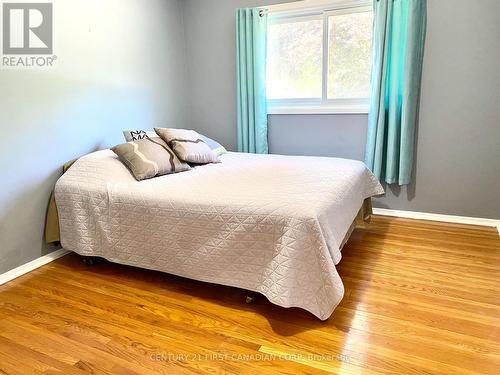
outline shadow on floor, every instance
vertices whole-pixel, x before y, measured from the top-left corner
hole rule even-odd
[[[336,312],[326,321],[321,321],[308,312],[299,308],[283,308],[269,302],[265,296],[256,293],[253,303],[248,304],[244,301],[250,292],[237,288],[202,282],[160,272],[112,263],[102,259],[92,266],[84,265],[82,257],[72,253],[57,261],[58,264],[72,268],[75,272],[90,273],[97,277],[111,277],[139,287],[150,285],[173,294],[177,294],[184,299],[189,298],[247,312],[252,312],[265,318],[274,332],[281,336],[291,336],[306,331],[319,328],[346,331],[349,324],[344,318],[340,325],[336,320]],[[388,224],[380,224],[375,221],[376,231],[370,230],[370,225],[355,230],[342,252],[345,263],[341,261],[337,268],[340,275],[346,274],[353,261],[363,264],[373,262],[377,256],[377,252],[363,250],[367,242],[375,236],[379,239],[384,239],[379,226]],[[338,307],[353,309],[353,303],[350,299],[352,289],[347,285],[344,298]],[[364,271],[362,276],[364,280],[370,280],[371,276],[370,271]]]

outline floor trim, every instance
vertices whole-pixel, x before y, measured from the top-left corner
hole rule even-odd
[[[0,275],[0,286],[14,279],[30,272],[65,255],[69,253],[70,251],[63,249],[59,249],[25,264],[4,273]]]
[[[496,227],[500,234],[500,220],[483,218],[469,217],[450,215],[420,212],[397,210],[378,208],[373,208],[373,213],[377,215],[390,216],[413,219],[435,221],[443,222],[464,224],[484,226],[492,227]]]

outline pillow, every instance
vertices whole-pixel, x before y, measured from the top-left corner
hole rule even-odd
[[[181,160],[191,163],[199,164],[216,163],[220,162],[219,158],[203,140],[197,132],[192,130],[165,128],[155,128],[155,132],[169,145]]]
[[[224,146],[221,145],[221,144],[214,140],[202,134],[200,134],[200,136],[203,140],[212,150],[217,156],[220,156],[226,153],[227,153],[227,151]]]
[[[133,175],[138,181],[158,176],[185,171],[190,169],[189,165],[179,160],[175,154],[163,140],[157,137],[153,138],[147,138],[118,145],[111,149],[119,158],[122,163],[126,165]]]
[[[124,137],[127,142],[138,140],[146,138],[153,138],[158,136],[154,131],[134,130],[136,131],[127,130],[123,131]],[[212,150],[218,157],[228,152],[223,145],[212,139],[202,134],[199,134],[201,138]]]
[[[127,142],[139,140],[147,138],[152,138],[157,137],[157,135],[154,131],[134,130],[136,131],[127,130],[123,131],[124,137]]]

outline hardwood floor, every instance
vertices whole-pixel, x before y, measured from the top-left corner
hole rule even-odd
[[[244,304],[246,293],[238,289],[196,282],[165,274],[102,262],[92,267],[85,266],[77,255],[71,254],[0,287],[0,373],[15,374],[47,373],[54,374],[81,374],[89,372],[101,374],[178,374],[183,373],[306,374],[331,372],[342,374],[500,374],[500,238],[497,229],[389,218],[374,217],[371,225],[356,229],[343,251],[343,258],[338,268],[345,285],[345,297],[329,320],[323,323],[305,311],[276,307],[259,295],[253,304]]]

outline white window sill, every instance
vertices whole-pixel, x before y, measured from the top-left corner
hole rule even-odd
[[[268,106],[268,114],[275,115],[282,115],[309,114],[368,114],[369,110],[368,106]]]

